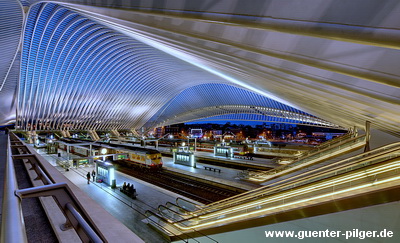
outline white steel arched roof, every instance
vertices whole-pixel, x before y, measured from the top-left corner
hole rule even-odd
[[[309,125],[330,127],[339,128],[335,124],[328,122],[289,106],[250,91],[226,84],[211,84],[213,83],[194,86],[185,90],[171,100],[160,109],[146,125],[149,127],[157,127],[186,122],[200,120],[217,121],[251,121],[305,124]]]
[[[255,1],[251,4],[238,0],[205,1],[143,0],[139,1],[63,0],[44,3],[33,1],[21,1],[30,8],[21,59],[18,110],[18,120],[21,128],[64,129],[115,129],[136,128],[162,122],[155,120],[163,108],[186,90],[201,84],[225,84],[264,96],[344,127],[357,126],[361,127],[370,120],[372,127],[394,134],[399,134],[400,118],[400,70],[398,66],[400,59],[400,3],[396,0],[356,0],[344,2],[340,0],[286,0]],[[0,118],[2,123],[16,115],[6,111]],[[5,108],[12,112],[13,103],[11,98]],[[10,67],[2,63],[1,76]],[[16,84],[9,82],[8,91],[15,90]],[[18,71],[18,57],[13,71]],[[4,93],[0,93],[0,100],[6,99]],[[16,15],[22,14],[22,10],[15,10]]]
[[[329,0],[282,1],[278,0],[248,2],[237,0],[205,1],[150,1],[145,0],[138,2],[124,2],[104,3],[96,2],[96,6],[113,7],[113,9],[69,4],[66,5],[128,35],[139,36],[150,44],[177,56],[182,55],[202,68],[240,86],[262,94],[267,94],[286,104],[294,104],[296,108],[346,127],[353,126],[363,127],[366,121],[370,121],[373,127],[399,136],[400,116],[400,70],[398,66],[400,59],[400,3],[396,0],[355,0],[351,1]]]
[[[196,102],[196,109],[218,105],[258,105],[313,117],[301,111],[238,87],[235,83],[228,85],[229,81],[196,65],[142,42],[140,38],[133,38],[118,32],[65,7],[54,3],[40,3],[32,6],[29,11],[26,25],[22,52],[21,75],[19,90],[19,124],[22,129],[85,129],[98,130],[139,128],[147,122],[146,126],[166,125],[160,121],[189,111],[183,106]],[[177,107],[173,102],[178,102],[182,110],[165,110],[165,103]],[[182,122],[194,120],[192,115],[189,120],[183,116],[174,122]],[[211,115],[196,113],[198,120]],[[254,108],[235,112],[254,113]],[[273,116],[272,112],[265,116]],[[194,99],[201,99],[197,103]],[[194,95],[201,92],[203,95]]]
[[[19,68],[20,56],[18,51],[19,41],[21,37],[23,25],[23,10],[21,5],[18,1],[0,0],[0,51],[1,55],[0,62],[0,125],[15,124],[16,115],[15,111],[16,107],[16,100],[17,88],[19,73]]]

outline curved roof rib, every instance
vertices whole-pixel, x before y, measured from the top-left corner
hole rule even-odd
[[[344,127],[364,127],[366,121],[370,121],[373,128],[399,135],[400,117],[400,69],[396,66],[400,61],[400,18],[398,14],[400,4],[398,0],[370,1],[355,0],[345,4],[339,0],[317,0],[302,2],[295,0],[279,1],[281,0],[260,1],[249,4],[244,1],[182,1],[180,5],[174,1],[150,1],[101,3],[99,6],[119,8],[115,9],[69,4],[67,5],[130,36],[138,35],[153,42],[153,46],[164,49],[172,49],[171,53],[180,53],[201,64],[202,68],[230,81],[258,93],[281,98],[277,100],[327,120],[332,121]]]
[[[24,15],[21,4],[16,0],[0,0],[0,23],[1,27],[0,36],[0,51],[1,55],[0,62],[0,125],[5,125],[15,123],[16,92],[19,70],[19,41],[21,38],[23,23],[23,19]]]
[[[308,125],[339,128],[335,124],[328,122],[289,106],[250,91],[226,84],[217,84],[203,84],[192,87],[185,90],[165,105],[146,125],[152,127],[164,126],[179,123],[194,121],[201,119],[204,120],[242,120],[269,122],[295,123]]]
[[[364,126],[366,121],[371,121],[372,128],[399,135],[400,117],[400,69],[396,66],[400,61],[400,18],[397,10],[400,6],[397,0],[389,0],[382,4],[377,1],[361,4],[362,0],[358,0],[344,4],[339,0],[313,0],[301,5],[295,0],[285,1],[285,6],[280,0],[260,1],[251,5],[240,1],[179,1],[125,1],[95,1],[97,5],[111,8],[94,7],[87,1],[73,1],[85,5],[71,4],[66,1],[42,2],[32,5],[27,19],[22,57],[18,110],[19,125],[24,129],[129,129],[158,124],[186,112],[187,107],[191,107],[192,111],[208,107],[230,105],[257,106],[271,108],[267,105],[260,105],[250,96],[232,104],[228,97],[212,90],[211,84],[225,84],[270,98],[328,121],[333,121],[343,127]],[[179,113],[166,105],[180,98],[184,91],[202,84],[207,91],[220,96],[217,104],[203,103],[198,108],[178,101]]]
[[[281,123],[298,124],[312,126],[324,127],[344,129],[337,125],[309,115],[301,114],[294,112],[276,109],[265,107],[261,107],[241,105],[220,105],[222,106],[205,107],[178,114],[176,116],[169,118],[162,122],[157,124],[156,127],[161,126],[165,126],[173,124],[197,121],[246,121],[269,122]]]
[[[19,92],[19,124],[22,129],[89,129],[98,130],[139,128],[147,122],[146,126],[157,124],[161,124],[161,120],[195,109],[219,105],[257,105],[301,114],[305,113],[255,93],[248,91],[229,81],[220,76],[186,60],[182,56],[176,57],[168,51],[158,49],[153,46],[143,42],[139,36],[134,37],[125,35],[58,4],[50,3],[40,3],[32,6],[28,14],[23,46]],[[197,119],[204,118],[204,114],[194,112],[190,117],[194,120],[193,114],[197,114]],[[272,112],[266,116],[273,116]]]
[[[109,129],[128,129],[142,126],[152,115],[168,101],[183,90],[194,85],[211,82],[227,82],[214,75],[163,52],[101,25],[61,6],[51,3],[36,4],[30,9],[27,21],[23,48],[19,99],[19,121],[22,129],[94,129],[98,130]]]

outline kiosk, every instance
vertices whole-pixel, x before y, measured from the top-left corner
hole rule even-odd
[[[217,156],[223,156],[227,158],[233,158],[234,156],[233,150],[232,147],[228,146],[215,146],[214,149],[214,155]]]
[[[111,186],[115,184],[115,169],[113,165],[111,163],[103,161],[97,160],[96,163],[96,177],[97,175],[96,181],[99,182],[103,182]]]
[[[89,162],[89,159],[85,158],[73,158],[73,167],[77,168],[81,166],[88,166]]]
[[[187,147],[180,147],[177,149],[178,150],[173,152],[173,162],[176,164],[180,164],[188,166],[193,167],[195,168],[196,166],[194,153]]]

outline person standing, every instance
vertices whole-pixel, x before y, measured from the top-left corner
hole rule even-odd
[[[95,182],[95,178],[96,174],[95,170],[93,170],[92,173],[93,182]]]
[[[87,174],[87,184],[90,184],[90,178],[91,176],[89,171]]]

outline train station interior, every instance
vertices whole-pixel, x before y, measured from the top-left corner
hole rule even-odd
[[[0,0],[0,147],[1,242],[299,242],[400,242],[400,2],[396,0],[253,0],[249,1],[231,0]],[[226,124],[201,129],[186,124]]]

